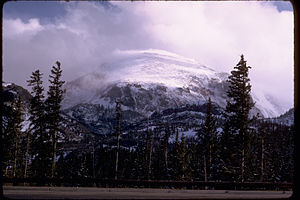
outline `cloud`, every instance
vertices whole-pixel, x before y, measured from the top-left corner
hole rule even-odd
[[[39,24],[39,20],[35,18],[31,18],[28,23],[24,23],[19,19],[13,20],[9,19],[4,21],[5,33],[5,35],[9,38],[13,38],[18,36],[19,35],[24,35],[28,33],[30,33],[34,34],[43,29],[43,27]]]
[[[162,49],[195,59],[201,63],[219,71],[230,72],[238,62],[242,53],[251,67],[250,74],[253,90],[261,90],[277,97],[289,108],[293,105],[293,13],[286,11],[279,12],[273,4],[264,2],[187,2],[183,1],[175,2],[112,2],[104,5],[94,2],[65,3],[66,14],[55,19],[47,24],[40,24],[39,19],[31,19],[27,22],[17,17],[7,19],[4,15],[3,26],[3,46],[4,80],[11,81],[24,85],[30,74],[35,68],[40,68],[47,76],[50,67],[58,60],[62,62],[64,69],[64,79],[69,81],[83,74],[95,70],[103,63],[112,59],[111,53],[118,49],[122,50],[133,49]]]

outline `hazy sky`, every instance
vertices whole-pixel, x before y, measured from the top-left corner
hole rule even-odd
[[[8,2],[4,4],[3,15],[3,75],[4,81],[14,82],[25,87],[27,81],[33,70],[40,69],[44,74],[44,83],[48,78],[50,68],[58,59],[61,63],[64,70],[63,80],[69,81],[94,70],[104,62],[109,61],[113,52],[117,50],[142,49],[160,49],[170,51],[196,60],[205,65],[218,71],[230,72],[240,59],[240,55],[244,54],[247,64],[251,66],[250,74],[251,82],[255,91],[262,91],[276,97],[287,107],[293,107],[293,45],[294,39],[293,31],[294,25],[292,8],[290,2],[238,1],[188,2],[184,1],[172,2],[119,2],[115,1],[107,2],[42,2]]]

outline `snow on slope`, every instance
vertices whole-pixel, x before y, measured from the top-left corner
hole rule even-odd
[[[142,50],[116,51],[116,59],[111,62],[103,64],[96,72],[88,74],[66,84],[67,93],[63,104],[63,108],[69,108],[81,103],[99,104],[113,108],[116,97],[123,100],[125,109],[133,110],[147,114],[151,114],[154,111],[159,111],[166,108],[182,106],[189,104],[202,104],[210,97],[215,103],[224,108],[226,105],[226,92],[228,88],[227,78],[229,74],[225,73],[219,73],[201,64],[194,60],[172,53],[166,51],[150,49],[151,50]],[[259,112],[266,117],[271,117],[278,116],[282,111],[280,107],[276,106],[263,94],[254,94],[252,91],[252,95],[256,103],[256,108],[253,112]]]
[[[125,51],[123,54],[128,55],[125,58],[112,64],[114,65],[118,65],[122,64],[122,67],[120,71],[114,71],[118,74],[112,74],[118,79],[122,81],[129,82],[155,83],[159,83],[163,84],[168,87],[177,87],[188,86],[192,80],[192,76],[202,77],[204,81],[212,78],[221,79],[217,76],[215,71],[202,65],[194,60],[182,57],[178,55],[164,51],[160,50],[154,50],[152,49],[147,51]],[[120,51],[119,54],[122,54]]]
[[[259,109],[264,117],[275,117],[280,115],[286,111],[286,110],[283,106],[278,103],[277,102],[275,98],[267,94],[262,93],[264,92],[258,91],[257,90],[251,93],[251,95],[255,102],[255,107]]]

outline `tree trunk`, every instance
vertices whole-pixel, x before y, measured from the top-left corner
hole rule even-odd
[[[115,180],[117,180],[118,176],[117,177],[118,173],[118,167],[119,155],[120,143],[119,142],[120,138],[119,140],[120,137],[118,133],[117,138],[117,144],[116,155],[115,170]]]
[[[244,147],[242,151],[242,155],[241,170],[242,170],[241,175],[241,182],[244,182],[244,177],[245,163],[245,150]]]
[[[26,151],[25,158],[25,165],[24,174],[24,178],[27,178],[28,165],[29,155],[30,139],[30,135],[28,132],[27,137]]]
[[[9,167],[7,162],[5,173],[5,177],[7,177],[8,173],[8,169]]]
[[[93,159],[92,157],[93,161],[93,178],[95,178],[95,150],[94,137],[93,139]]]
[[[57,142],[56,144],[57,136],[55,131],[53,134],[53,151],[52,166],[52,178],[56,177],[55,176],[56,160],[56,153],[57,149],[56,151]]]
[[[211,177],[211,173],[212,169],[211,171],[212,165],[212,132],[210,131],[209,146],[209,153],[208,157],[209,155],[209,159],[208,162],[209,160],[208,166],[209,164],[208,171],[208,177]]]
[[[167,172],[168,166],[168,152],[166,148],[164,152],[164,156],[165,160],[164,158],[166,170]]]
[[[18,148],[18,138],[15,138],[15,146],[14,157],[14,161],[13,174],[14,179],[16,177],[17,163]]]
[[[168,172],[168,145],[169,133],[167,129],[165,137],[164,152],[164,158],[165,166],[166,170],[164,171]]]
[[[205,154],[203,159],[204,165],[204,181],[207,182],[208,181],[207,176],[207,166],[206,162],[206,158]],[[208,188],[206,185],[205,187],[206,191]]]
[[[154,138],[152,137],[150,145],[149,156],[148,167],[148,171],[147,178],[149,181],[151,172],[152,158],[152,154]]]
[[[260,181],[263,182],[264,180],[264,150],[265,152],[264,145],[264,139],[262,136],[261,141],[261,149],[262,147],[261,154],[261,174]]]
[[[152,153],[152,140],[150,134],[148,124],[147,126],[147,131],[146,146],[146,160],[145,167],[146,175],[146,179],[149,180],[150,174],[151,159]]]
[[[116,104],[116,115],[117,125],[116,129],[117,135],[117,145],[116,154],[115,171],[115,180],[119,179],[118,178],[118,165],[119,157],[120,141],[120,126],[121,110],[121,106],[120,102],[117,101]]]

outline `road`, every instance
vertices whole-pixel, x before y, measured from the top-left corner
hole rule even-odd
[[[244,191],[222,190],[185,190],[169,189],[129,188],[114,188],[78,187],[80,188],[72,187],[34,187],[12,186],[4,186],[3,189],[5,197],[16,199],[278,199],[287,198],[292,195],[292,191]]]

